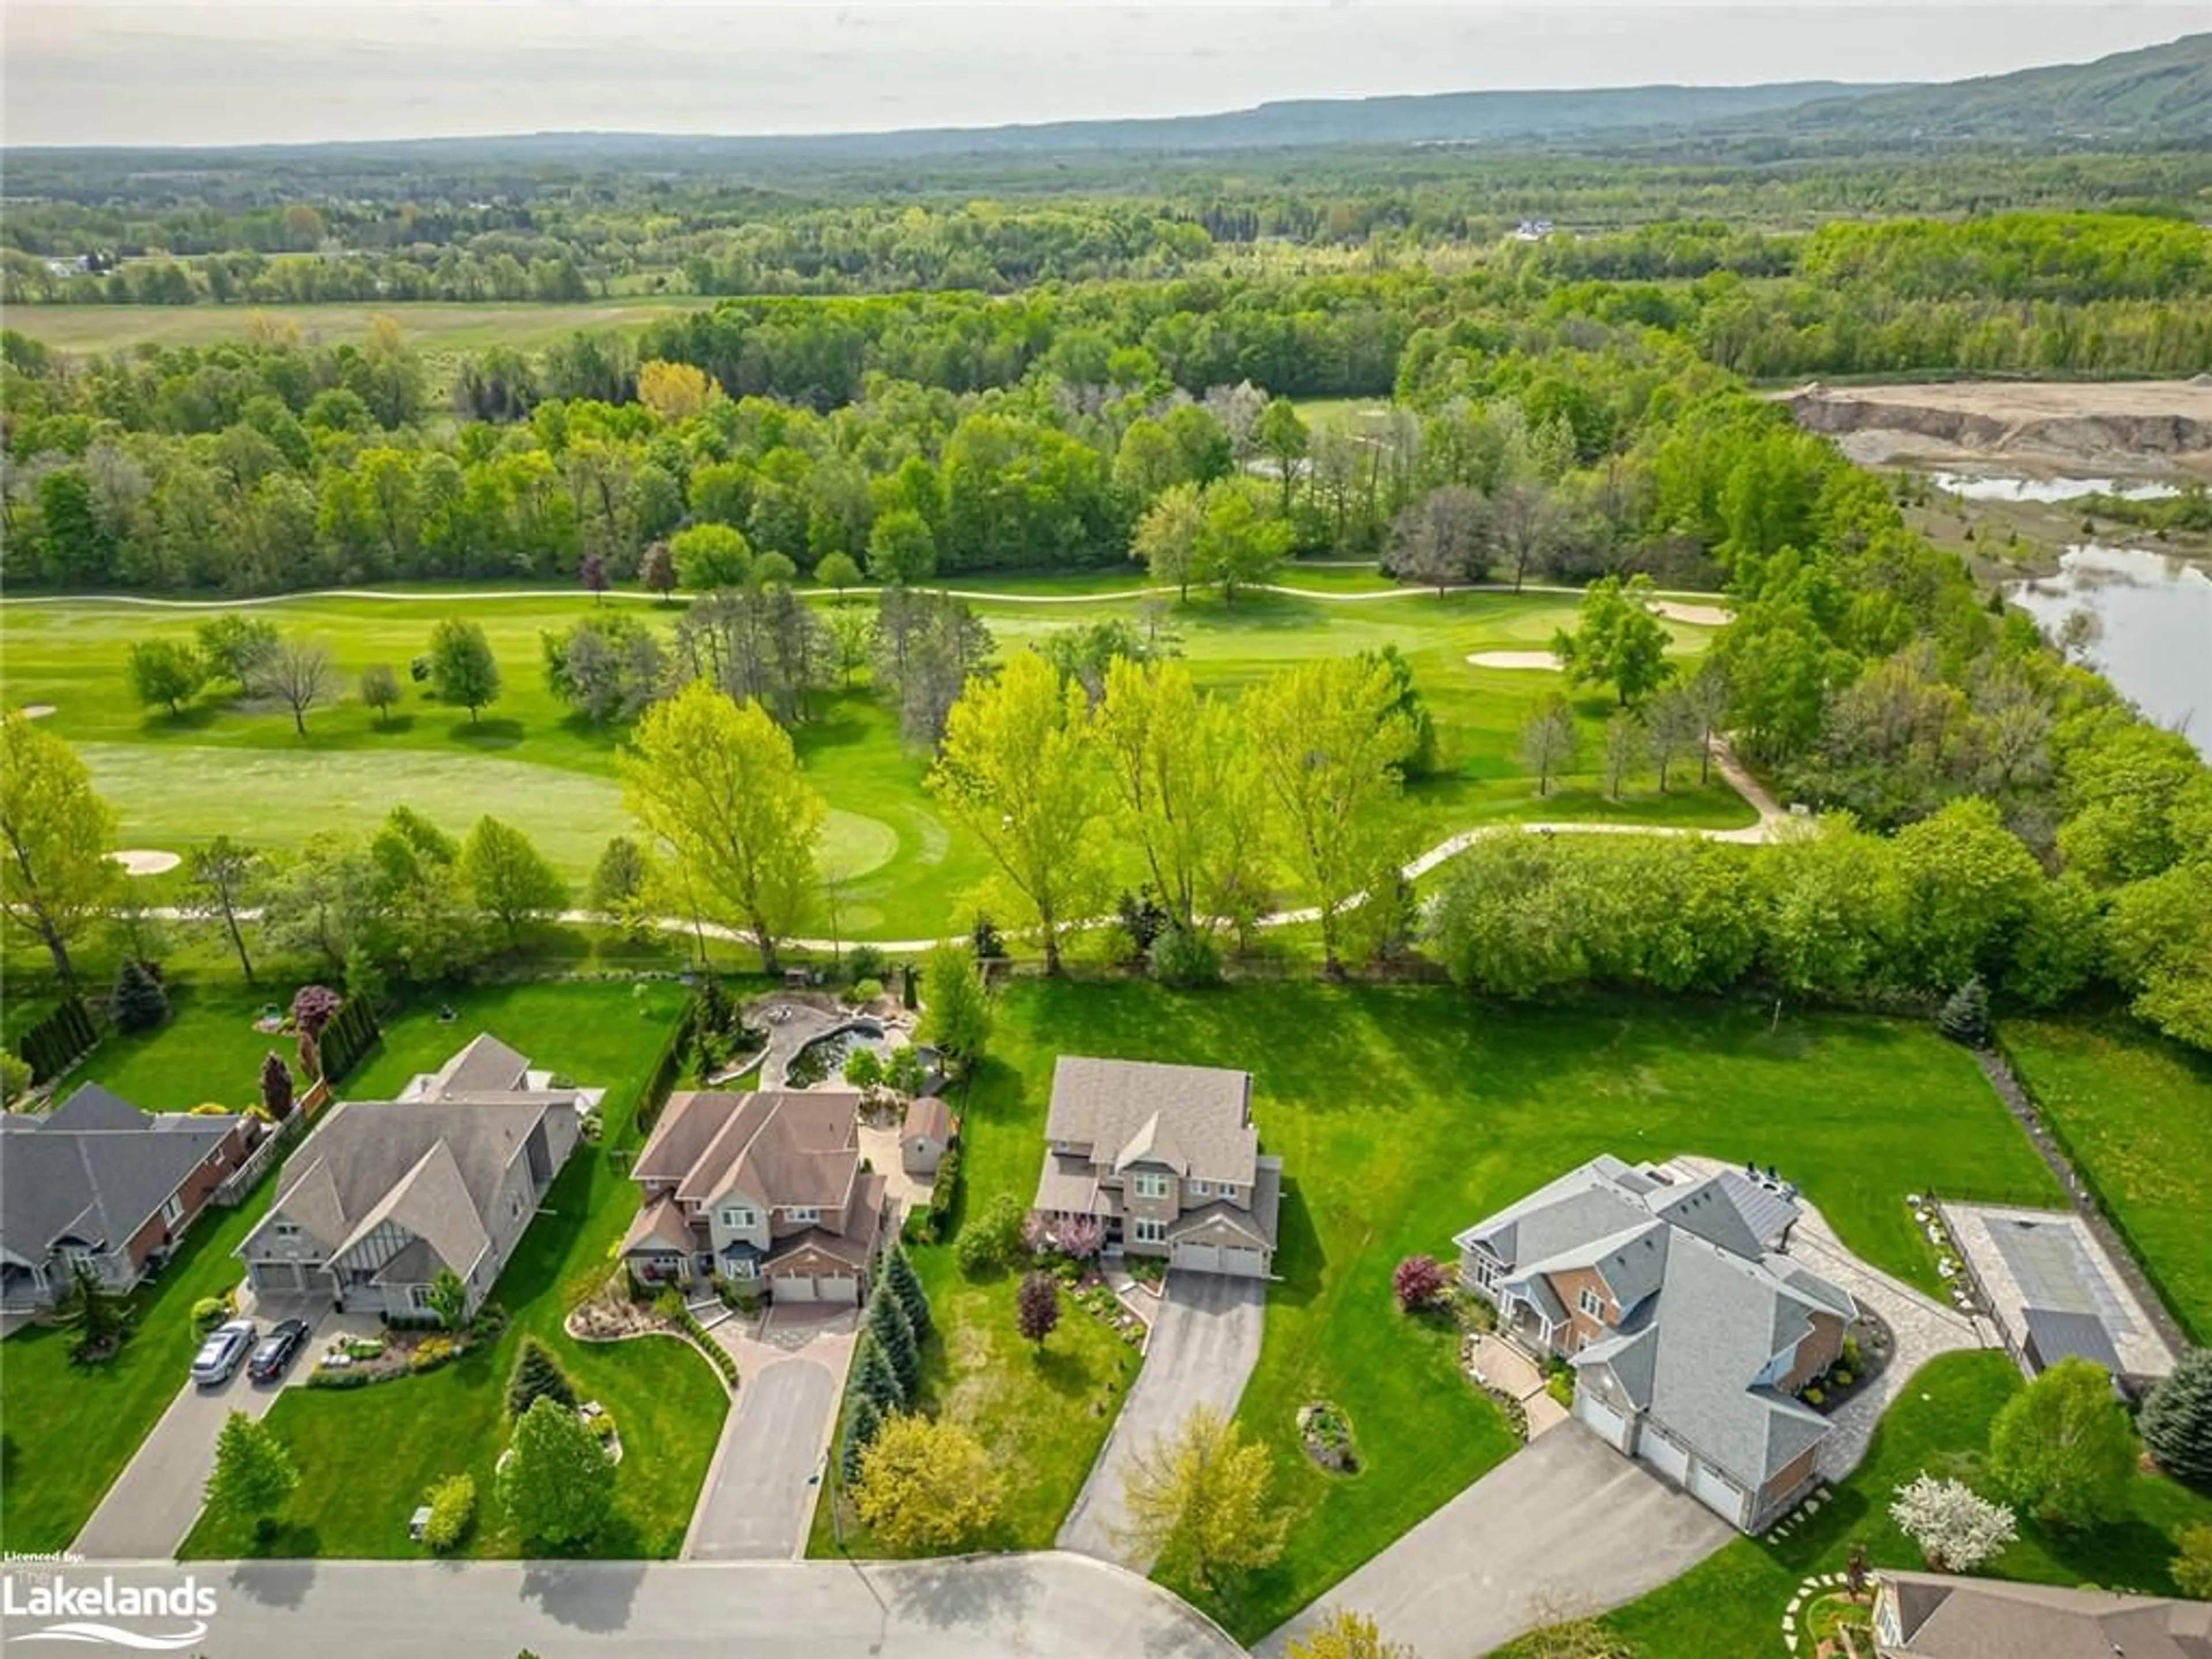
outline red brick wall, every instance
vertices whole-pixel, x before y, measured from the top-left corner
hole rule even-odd
[[[245,1124],[235,1126],[207,1158],[198,1164],[175,1192],[183,1202],[182,1214],[173,1225],[165,1220],[159,1208],[139,1226],[128,1243],[125,1250],[135,1268],[143,1269],[151,1255],[182,1237],[211,1194],[239,1166],[249,1151]]]
[[[1810,1316],[1813,1328],[1800,1344],[1796,1362],[1780,1383],[1784,1390],[1793,1392],[1810,1382],[1841,1357],[1844,1322],[1839,1316],[1829,1313],[1815,1313]]]

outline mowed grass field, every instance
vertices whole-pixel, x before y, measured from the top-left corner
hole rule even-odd
[[[311,712],[301,738],[284,709],[206,695],[179,715],[138,706],[126,680],[129,647],[151,637],[185,638],[210,610],[93,600],[8,605],[0,620],[0,691],[7,706],[50,705],[52,728],[78,745],[119,819],[124,846],[179,852],[225,832],[263,846],[293,847],[325,829],[362,830],[404,803],[459,835],[485,813],[520,824],[580,884],[611,836],[631,830],[615,774],[623,728],[591,726],[569,714],[543,679],[541,637],[591,611],[590,597],[551,590],[496,595],[457,588],[447,593],[289,599],[253,606],[287,633],[325,642],[339,671],[340,701]],[[1520,729],[1536,698],[1561,682],[1550,672],[1474,668],[1465,659],[1477,650],[1542,647],[1574,615],[1571,595],[1391,592],[1370,571],[1292,568],[1285,580],[1310,592],[1247,595],[1233,606],[1199,595],[1170,615],[1180,647],[1203,683],[1231,692],[1296,661],[1395,646],[1407,656],[1438,726],[1442,769],[1409,792],[1425,842],[1487,821],[1607,819],[1723,828],[1750,823],[1753,811],[1723,785],[1680,771],[1663,797],[1648,774],[1609,801],[1598,786],[1598,736],[1612,702],[1601,688],[1577,697],[1585,737],[1582,763],[1541,799],[1518,755]],[[863,687],[824,696],[793,737],[803,761],[832,810],[821,857],[839,884],[835,927],[843,938],[931,938],[959,927],[988,868],[982,848],[941,810],[925,788],[928,757],[901,744],[892,716]],[[1004,652],[1040,641],[1056,629],[1136,613],[1133,571],[978,584],[976,605]],[[436,621],[453,614],[483,624],[503,669],[504,693],[478,720],[436,702],[406,677]],[[383,723],[353,697],[361,669],[389,664],[403,680],[403,705]],[[1685,662],[1704,648],[1710,630],[1675,625],[1675,650]],[[673,611],[632,593],[610,601],[672,623]],[[825,908],[811,926],[823,933],[833,925]]]
[[[302,340],[333,346],[365,340],[373,319],[389,316],[398,324],[405,340],[428,355],[505,346],[526,350],[543,346],[580,329],[635,329],[671,312],[696,310],[711,302],[695,295],[641,297],[570,304],[529,304],[416,302],[380,305],[211,306],[39,305],[13,307],[9,326],[44,345],[73,353],[104,354],[142,345],[192,346],[244,339],[256,325],[295,331]]]
[[[2006,1019],[2001,1030],[2005,1050],[2074,1161],[2094,1187],[2179,1321],[2198,1343],[2212,1341],[2212,1244],[2206,1234],[2205,1173],[2212,1169],[2212,1061],[2124,1019]]]
[[[1796,1016],[1773,1029],[1767,1011],[1724,1003],[1595,1002],[1555,1007],[1478,1005],[1444,988],[1253,984],[1181,995],[1152,987],[1022,981],[1002,997],[992,1051],[965,1122],[968,1217],[1004,1192],[1025,1204],[1034,1192],[1054,1060],[1075,1054],[1249,1068],[1262,1149],[1285,1158],[1285,1188],[1262,1354],[1238,1410],[1244,1429],[1273,1450],[1279,1498],[1295,1517],[1283,1559],[1210,1595],[1169,1577],[1245,1641],[1265,1634],[1509,1455],[1516,1443],[1493,1407],[1458,1374],[1455,1332],[1397,1314],[1389,1286],[1395,1263],[1414,1252],[1449,1257],[1453,1233],[1601,1151],[1635,1161],[1688,1152],[1775,1164],[1821,1206],[1851,1246],[1875,1263],[1932,1291],[1940,1280],[1903,1200],[1916,1183],[2059,1195],[1968,1056],[1917,1022],[1846,1016]],[[1023,1541],[1042,1542],[1078,1492],[1102,1431],[1091,1403],[1121,1382],[1096,1375],[1079,1310],[1063,1318],[1065,1388],[1041,1385],[1035,1362],[1012,1334],[1011,1281],[964,1279],[947,1246],[917,1253],[938,1308],[944,1352],[933,1391],[957,1415],[972,1416],[1018,1486]],[[1351,1478],[1322,1474],[1298,1447],[1295,1413],[1315,1399],[1332,1400],[1350,1416],[1364,1468]]]

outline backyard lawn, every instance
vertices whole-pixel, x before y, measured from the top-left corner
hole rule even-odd
[[[1925,1367],[1880,1425],[1866,1461],[1823,1510],[1784,1540],[1736,1540],[1690,1572],[1610,1616],[1606,1622],[1633,1643],[1638,1659],[1705,1659],[1722,1653],[1740,1659],[1784,1655],[1778,1621],[1798,1583],[1809,1574],[1842,1571],[1855,1544],[1863,1544],[1873,1565],[1920,1570],[1920,1554],[1888,1517],[1893,1491],[1923,1470],[1976,1485],[1981,1480],[1990,1423],[2022,1383],[2019,1373],[2002,1352],[1945,1355]],[[2022,1519],[2019,1540],[1982,1571],[2008,1579],[2174,1593],[2166,1571],[2173,1552],[2170,1539],[2184,1524],[2212,1520],[2212,1502],[2164,1479],[2145,1476],[2134,1482],[2128,1519],[2104,1528],[2068,1532]]]
[[[195,1301],[226,1291],[244,1276],[233,1251],[265,1209],[276,1183],[265,1177],[246,1203],[234,1210],[205,1212],[167,1270],[133,1297],[133,1333],[112,1360],[94,1367],[76,1367],[68,1358],[74,1334],[58,1328],[25,1328],[0,1346],[0,1547],[10,1552],[50,1552],[66,1548],[184,1383],[198,1340],[188,1316]]]
[[[131,643],[160,636],[183,639],[215,609],[176,611],[90,600],[12,605],[0,624],[8,705],[51,704],[51,728],[76,744],[119,820],[123,846],[180,852],[223,832],[261,846],[295,847],[318,830],[362,828],[404,802],[458,836],[485,812],[524,825],[580,886],[611,836],[631,831],[614,769],[623,732],[574,720],[543,683],[540,638],[588,612],[589,597],[549,589],[496,597],[459,588],[430,597],[295,598],[255,607],[283,630],[329,644],[344,698],[310,712],[302,738],[283,709],[205,696],[179,715],[143,710],[130,695],[125,663]],[[1520,728],[1536,697],[1561,684],[1555,673],[1471,667],[1467,655],[1483,649],[1543,647],[1573,616],[1573,599],[1558,594],[1383,592],[1371,570],[1291,569],[1284,576],[1308,594],[1248,594],[1232,607],[1205,594],[1170,611],[1169,623],[1201,683],[1231,690],[1296,661],[1395,646],[1407,655],[1439,730],[1440,770],[1410,791],[1424,844],[1478,823],[1535,817],[1734,827],[1753,823],[1752,811],[1724,785],[1678,774],[1666,795],[1644,775],[1613,801],[1598,787],[1598,738],[1611,702],[1601,689],[1577,696],[1583,758],[1540,799],[1518,757]],[[955,926],[988,868],[981,848],[926,792],[927,757],[902,747],[891,716],[865,689],[824,696],[793,735],[803,761],[832,809],[822,849],[823,866],[838,878],[837,915],[821,906],[804,931],[850,938],[928,938]],[[447,613],[481,622],[506,674],[502,696],[477,721],[406,684],[401,707],[383,723],[351,696],[360,670],[378,662],[404,670]],[[978,579],[976,608],[1006,651],[1073,625],[1136,616],[1136,568],[1058,576]],[[663,626],[676,612],[631,592],[610,600]],[[1680,658],[1701,651],[1711,630],[1670,624]],[[137,889],[157,902],[175,902],[179,878],[141,878]]]
[[[265,1005],[289,1001],[291,982],[273,981],[254,988],[237,981],[234,960],[228,979],[208,979],[170,987],[170,1018],[151,1031],[131,1034],[107,1029],[99,1044],[56,1091],[58,1101],[84,1082],[97,1082],[131,1103],[148,1111],[183,1111],[209,1102],[236,1110],[258,1100],[259,1073],[268,1052],[276,1051],[298,1073],[295,1038],[254,1030],[252,1023]]]
[[[493,1294],[512,1316],[507,1330],[492,1346],[438,1371],[349,1391],[288,1389],[267,1419],[289,1447],[302,1476],[283,1524],[268,1541],[204,1516],[184,1551],[194,1558],[257,1554],[404,1559],[421,1553],[408,1539],[405,1522],[431,1481],[454,1472],[471,1474],[479,1491],[479,1522],[463,1553],[480,1556],[516,1556],[521,1547],[492,1498],[493,1464],[507,1441],[503,1389],[523,1335],[537,1335],[556,1351],[583,1397],[600,1400],[617,1419],[625,1446],[612,1520],[585,1553],[611,1558],[672,1557],[679,1547],[727,1408],[720,1382],[704,1359],[674,1340],[652,1340],[591,1347],[571,1341],[560,1328],[568,1307],[608,1269],[610,1251],[635,1210],[635,1189],[616,1170],[613,1152],[636,1145],[635,1111],[687,993],[677,984],[544,984],[480,989],[454,998],[460,1017],[449,1025],[422,1012],[397,1018],[346,1091],[364,1098],[394,1091],[414,1073],[433,1069],[462,1042],[487,1029],[545,1067],[608,1089],[602,1144],[580,1146],[559,1176]]]
[[[1689,1152],[1775,1164],[1825,1208],[1849,1243],[1873,1261],[1932,1290],[1940,1281],[1902,1199],[1917,1182],[2005,1193],[2057,1192],[1967,1055],[1917,1024],[1859,1017],[1794,1017],[1771,1031],[1769,1012],[1721,1003],[1636,1002],[1547,1008],[1477,1005],[1443,988],[1336,988],[1302,981],[1177,995],[1150,987],[1021,981],[1004,995],[988,1072],[966,1127],[969,1215],[998,1190],[1030,1197],[1042,1156],[1041,1123],[1054,1059],[1063,1052],[1249,1067],[1264,1147],[1286,1158],[1286,1189],[1263,1352],[1238,1413],[1246,1429],[1275,1449],[1279,1492],[1297,1517],[1283,1560],[1199,1601],[1246,1641],[1264,1634],[1508,1455],[1513,1444],[1495,1410],[1456,1375],[1452,1336],[1395,1314],[1389,1287],[1395,1263],[1417,1250],[1448,1255],[1452,1233],[1599,1151],[1636,1159]],[[957,1273],[941,1250],[921,1253],[951,1352],[974,1353],[963,1384],[1003,1417],[1032,1416],[1018,1435],[1068,1466],[1030,1486],[1046,1537],[1076,1491],[1102,1426],[1063,1396],[1030,1387],[1020,1344],[998,1337],[1011,1322],[1007,1293],[945,1295]],[[1348,1413],[1366,1468],[1349,1479],[1322,1474],[1297,1447],[1296,1411],[1324,1397]]]
[[[2212,1169],[2212,1059],[2191,1053],[2123,1018],[2098,1020],[2006,1019],[2001,1035],[2008,1056],[2081,1171],[2088,1178],[2179,1320],[2198,1343],[2212,1341],[2212,1251],[2205,1233],[2204,1171]]]

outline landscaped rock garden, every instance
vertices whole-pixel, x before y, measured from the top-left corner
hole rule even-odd
[[[307,1386],[330,1389],[351,1389],[439,1369],[495,1336],[503,1320],[480,1318],[474,1326],[457,1332],[392,1330],[378,1336],[338,1336],[324,1346],[307,1379]]]
[[[1950,1300],[1956,1308],[1971,1316],[1980,1310],[1973,1284],[1932,1198],[1912,1193],[1905,1200],[1936,1257],[1936,1269]]]
[[[1296,1419],[1302,1444],[1308,1456],[1321,1468],[1337,1474],[1356,1474],[1361,1467],[1349,1419],[1334,1403],[1323,1400],[1313,1401],[1300,1408]]]
[[[1840,1358],[1799,1392],[1799,1398],[1819,1411],[1832,1413],[1867,1388],[1887,1368],[1894,1349],[1894,1340],[1887,1323],[1873,1310],[1862,1306],[1859,1316],[1844,1335]]]

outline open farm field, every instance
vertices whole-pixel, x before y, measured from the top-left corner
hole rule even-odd
[[[282,848],[323,830],[366,828],[403,803],[459,835],[485,813],[520,824],[572,879],[586,877],[608,838],[630,830],[616,774],[622,728],[592,726],[574,715],[544,684],[540,639],[591,611],[583,594],[457,589],[410,598],[369,593],[270,600],[253,608],[286,631],[326,643],[337,666],[342,700],[308,713],[304,738],[284,708],[204,695],[179,714],[143,709],[130,695],[125,663],[136,641],[185,638],[213,611],[86,599],[10,605],[0,623],[9,707],[51,706],[51,728],[76,744],[119,819],[124,846],[179,852],[221,833]],[[1310,592],[1249,594],[1232,606],[1203,597],[1171,610],[1168,623],[1202,684],[1232,690],[1302,659],[1395,647],[1407,656],[1439,730],[1440,769],[1410,789],[1424,846],[1484,822],[1601,819],[1725,829],[1749,825],[1755,815],[1726,785],[1678,773],[1664,796],[1647,775],[1608,800],[1596,776],[1598,735],[1612,701],[1601,689],[1577,697],[1584,759],[1542,798],[1518,754],[1520,726],[1555,673],[1470,666],[1474,652],[1542,648],[1574,616],[1571,595],[1392,591],[1357,568],[1290,573]],[[891,714],[861,687],[822,696],[793,737],[804,764],[832,809],[821,858],[840,881],[837,914],[816,924],[848,938],[933,938],[961,921],[965,897],[988,874],[984,853],[927,791],[927,757],[901,744]],[[1040,642],[1057,629],[1136,614],[1133,572],[1050,580],[1015,579],[976,586],[975,604],[1003,653]],[[436,620],[462,614],[483,625],[505,678],[501,697],[475,720],[406,682]],[[389,664],[404,683],[401,707],[382,722],[352,696],[361,670]],[[1701,651],[1711,629],[1670,623],[1679,658]],[[672,617],[674,610],[632,595],[617,600],[642,616]]]
[[[243,339],[257,326],[295,331],[303,340],[334,346],[362,342],[377,316],[394,319],[409,343],[427,353],[483,349],[495,346],[533,349],[580,329],[635,328],[674,307],[697,307],[697,295],[684,295],[566,304],[439,303],[278,305],[275,306],[48,305],[15,307],[9,326],[47,346],[70,352],[103,354],[143,345],[194,346]]]

